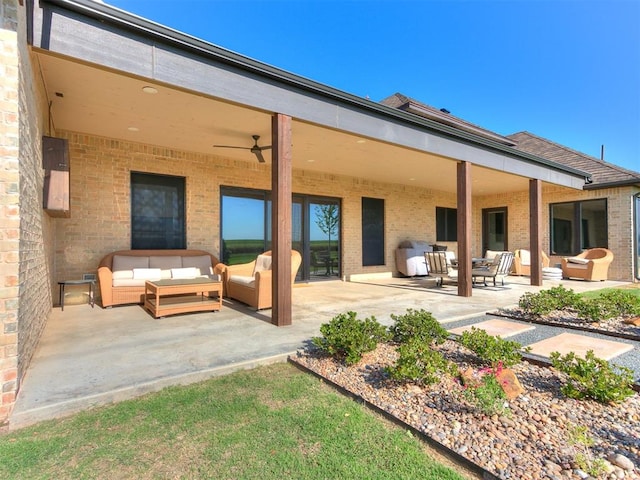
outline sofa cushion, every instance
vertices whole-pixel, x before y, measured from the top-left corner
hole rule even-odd
[[[129,279],[133,279],[133,269],[129,270],[125,270],[113,271],[112,274],[112,278],[114,282],[114,286],[115,285],[115,281]]]
[[[567,260],[570,263],[584,265],[588,264],[590,261],[589,259],[585,258],[573,257],[567,258]]]
[[[253,273],[253,277],[258,272],[269,270],[271,270],[272,256],[268,255],[258,255],[256,261]]]
[[[529,250],[520,249],[520,261],[521,265],[526,266],[530,266],[530,254]]]
[[[252,276],[248,276],[232,275],[229,279],[230,282],[242,285],[249,287],[255,287],[255,278]]]
[[[149,268],[149,256],[136,256],[114,255],[112,262],[112,271],[132,270],[135,268]]]
[[[196,267],[199,271],[198,275],[209,275],[213,274],[213,271],[211,261],[211,257],[208,255],[201,255],[197,256],[186,256],[182,257],[182,268],[191,267]]]
[[[161,270],[157,268],[133,268],[133,280],[161,280]]]
[[[149,256],[149,268],[158,268],[162,270],[169,270],[173,268],[182,268],[182,256]]]
[[[189,279],[194,278],[199,275],[199,269],[194,267],[188,267],[184,268],[175,268],[171,269],[171,278],[176,279]]]

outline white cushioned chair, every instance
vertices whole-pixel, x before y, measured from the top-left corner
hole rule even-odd
[[[530,276],[531,274],[530,265],[531,267],[531,255],[529,250],[523,249],[519,249],[514,252],[513,274],[523,276]],[[550,260],[543,250],[541,252],[542,264],[542,268],[549,267],[550,263]]]
[[[272,308],[272,271],[271,267],[272,251],[267,251],[260,255],[253,261],[249,263],[228,266],[224,266],[224,295],[242,302],[258,310]],[[301,254],[295,250],[291,250],[291,284],[293,284],[301,263]]]

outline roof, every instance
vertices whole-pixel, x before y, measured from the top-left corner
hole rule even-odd
[[[527,152],[570,167],[589,172],[592,176],[592,184],[585,185],[585,189],[594,189],[628,185],[640,185],[640,173],[620,167],[553,142],[528,132],[525,131],[506,136],[516,143],[515,148],[521,151]]]
[[[569,148],[525,131],[509,135],[503,136],[454,116],[445,110],[439,110],[400,93],[396,93],[380,101],[384,105],[418,115],[476,135],[496,141],[522,152],[526,152],[549,161],[582,171],[591,173],[591,183],[585,184],[584,189],[594,189],[628,185],[640,185],[640,173],[620,167]]]
[[[445,109],[440,110],[399,93],[396,93],[380,101],[381,104],[417,115],[437,122],[443,124],[489,139],[508,146],[513,146],[515,142],[508,138],[469,122],[453,115]]]

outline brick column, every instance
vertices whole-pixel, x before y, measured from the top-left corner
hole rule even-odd
[[[19,175],[19,74],[18,27],[18,7],[16,1],[0,0],[0,63],[2,70],[0,77],[0,142],[0,163],[2,170],[0,177],[0,216],[4,219],[0,225],[0,429],[4,426],[15,403],[18,383],[18,349],[19,263],[20,220],[19,199],[20,188]]]

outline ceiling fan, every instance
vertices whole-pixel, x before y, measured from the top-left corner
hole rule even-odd
[[[265,160],[262,154],[262,150],[268,150],[272,148],[271,145],[267,146],[259,146],[258,141],[260,137],[259,135],[251,135],[254,140],[254,145],[251,147],[236,146],[226,145],[213,145],[213,147],[218,148],[227,148],[244,149],[248,150],[255,155],[260,163],[265,163]]]

